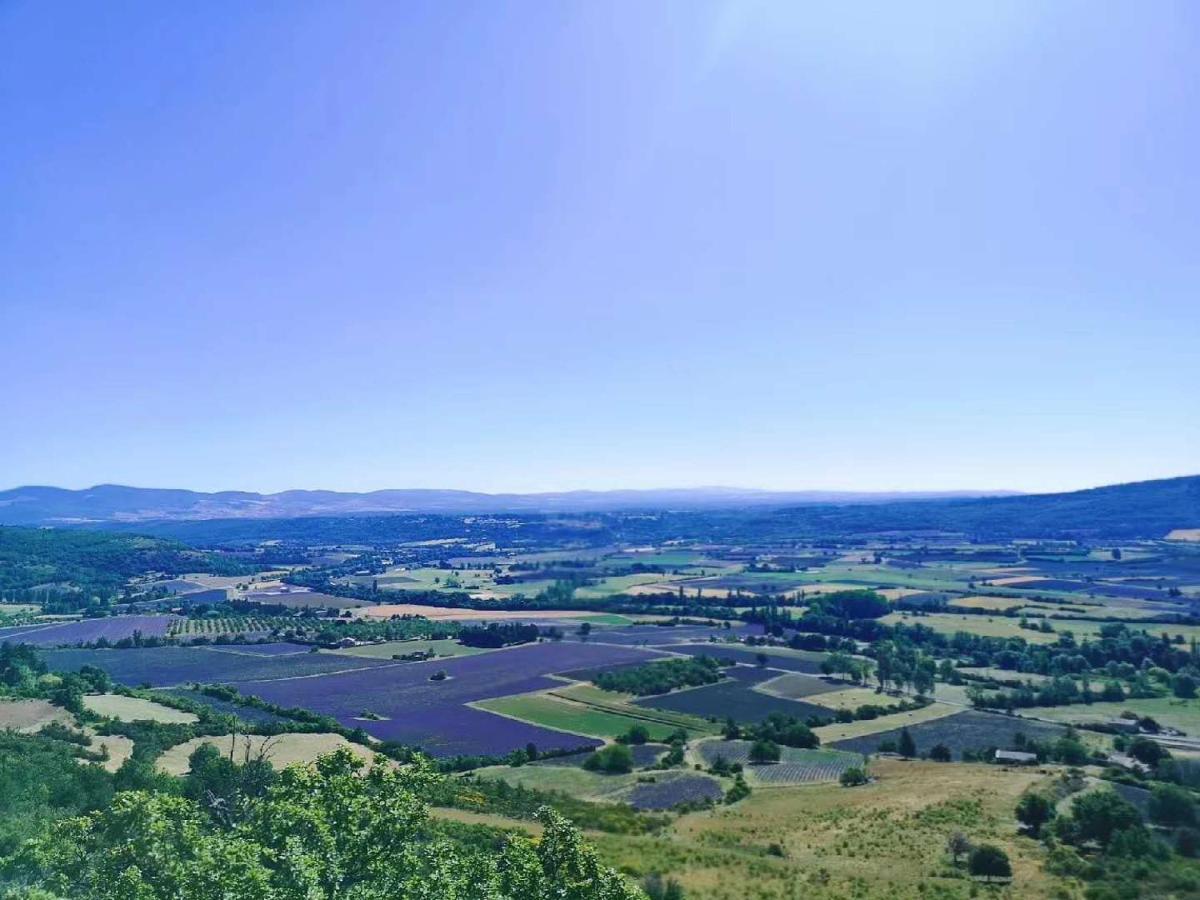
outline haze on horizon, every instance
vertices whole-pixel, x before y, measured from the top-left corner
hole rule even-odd
[[[1199,440],[1200,121],[1200,7],[1186,3],[1050,4],[856,4],[827,9],[698,0],[694,2],[514,4],[501,16],[491,4],[59,5],[15,1],[0,6],[0,192],[0,486],[117,484],[208,490],[455,488],[499,493],[729,484],[780,490],[1062,490],[1195,473]]]

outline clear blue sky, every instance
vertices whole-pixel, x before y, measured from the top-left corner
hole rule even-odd
[[[1063,488],[1200,472],[1200,4],[1059,2],[816,4],[739,2],[61,3],[0,3],[0,485],[122,483],[207,489],[438,487],[514,490],[725,484],[782,488]]]

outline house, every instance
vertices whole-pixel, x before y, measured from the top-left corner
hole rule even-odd
[[[1026,752],[1003,750],[996,750],[995,753],[994,761],[998,763],[1025,765],[1037,764],[1038,759],[1036,754]]]
[[[1140,730],[1139,723],[1136,718],[1128,718],[1119,717],[1107,719],[1103,724],[1108,728],[1121,733],[1134,734],[1138,734]]]

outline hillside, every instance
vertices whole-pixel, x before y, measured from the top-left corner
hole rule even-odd
[[[703,509],[884,502],[989,495],[999,492],[891,492],[773,491],[719,487],[649,490],[582,491],[524,494],[493,494],[456,490],[385,490],[363,493],[311,490],[294,490],[271,494],[235,491],[208,493],[185,490],[139,488],[119,485],[100,485],[80,490],[31,485],[0,492],[0,524],[58,525],[169,520],[274,519],[300,517],[430,513],[444,514],[597,512],[642,509]]]
[[[804,507],[779,511],[770,518],[779,527],[791,526],[800,532],[837,534],[897,531],[950,531],[985,539],[1034,537],[1163,538],[1173,529],[1200,526],[1200,476],[1188,476],[1101,487],[1076,492],[919,503],[888,503],[865,508],[846,507]]]
[[[228,571],[230,564],[212,555],[193,550],[175,541],[146,536],[78,530],[0,527],[0,595],[9,596],[41,586],[55,585],[102,597],[114,596],[128,578],[151,571],[173,574],[202,571]]]

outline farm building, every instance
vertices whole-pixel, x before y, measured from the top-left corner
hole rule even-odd
[[[1029,765],[1036,764],[1038,761],[1036,754],[1018,751],[1000,750],[995,751],[994,761],[998,763],[1024,765]]]

